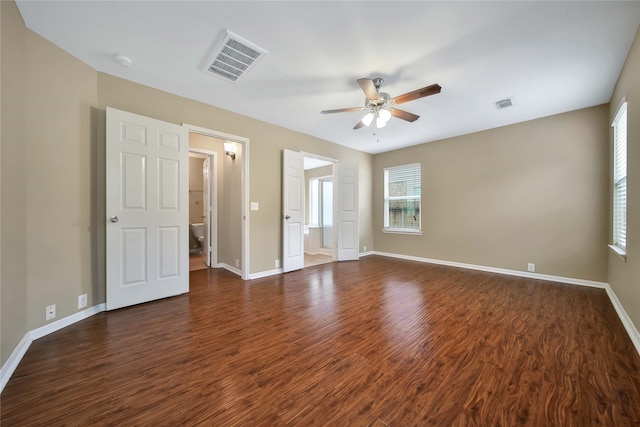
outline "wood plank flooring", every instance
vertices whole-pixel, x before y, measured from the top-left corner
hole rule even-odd
[[[192,271],[190,294],[93,316],[34,342],[1,395],[1,426],[179,426],[313,426],[640,426],[640,359],[603,290],[370,256],[356,262],[330,263],[282,275],[245,282],[223,270]]]

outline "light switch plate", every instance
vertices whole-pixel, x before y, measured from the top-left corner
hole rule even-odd
[[[259,209],[259,203],[257,202],[251,202],[250,209],[253,211],[258,211]]]

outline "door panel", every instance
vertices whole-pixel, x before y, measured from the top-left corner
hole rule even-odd
[[[282,239],[283,249],[283,258],[282,266],[283,272],[293,271],[304,267],[304,156],[300,153],[284,149],[283,152],[283,191],[282,195],[283,207]]]
[[[188,133],[183,127],[107,107],[107,145],[106,149],[107,219],[106,243],[107,249],[107,309],[110,310],[188,292]]]
[[[180,193],[180,170],[179,160],[160,158],[158,161],[158,211],[178,211],[180,207],[179,199]]]
[[[338,165],[338,185],[339,191],[337,213],[338,251],[338,261],[359,259],[359,228],[358,219],[359,215],[358,192],[358,169],[356,165],[343,164],[341,161]]]

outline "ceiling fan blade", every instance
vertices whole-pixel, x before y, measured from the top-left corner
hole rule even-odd
[[[346,108],[329,110],[325,110],[321,111],[321,114],[328,114],[346,112],[359,111],[363,109],[363,107],[353,107],[351,108]]]
[[[358,83],[369,100],[374,100],[374,101],[379,99],[379,95],[373,80],[365,78],[362,78],[357,80]]]
[[[395,109],[395,108],[390,110],[392,116],[396,117],[400,119],[405,120],[409,122],[413,122],[417,120],[420,116],[414,114],[403,110]]]
[[[437,94],[441,92],[441,88],[438,84],[434,84],[429,86],[406,93],[398,96],[392,99],[392,101],[395,101],[395,104],[400,104],[431,95]]]
[[[364,125],[362,121],[359,121],[354,127],[353,129],[355,130],[358,129],[362,128]]]

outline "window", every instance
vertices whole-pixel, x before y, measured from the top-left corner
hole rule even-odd
[[[627,104],[625,101],[621,106],[616,115],[612,124],[613,130],[614,152],[613,173],[613,245],[623,253],[626,249],[626,222],[627,188]]]
[[[421,230],[421,164],[413,164],[388,168],[384,168],[384,230],[391,232],[400,232],[419,233]]]

